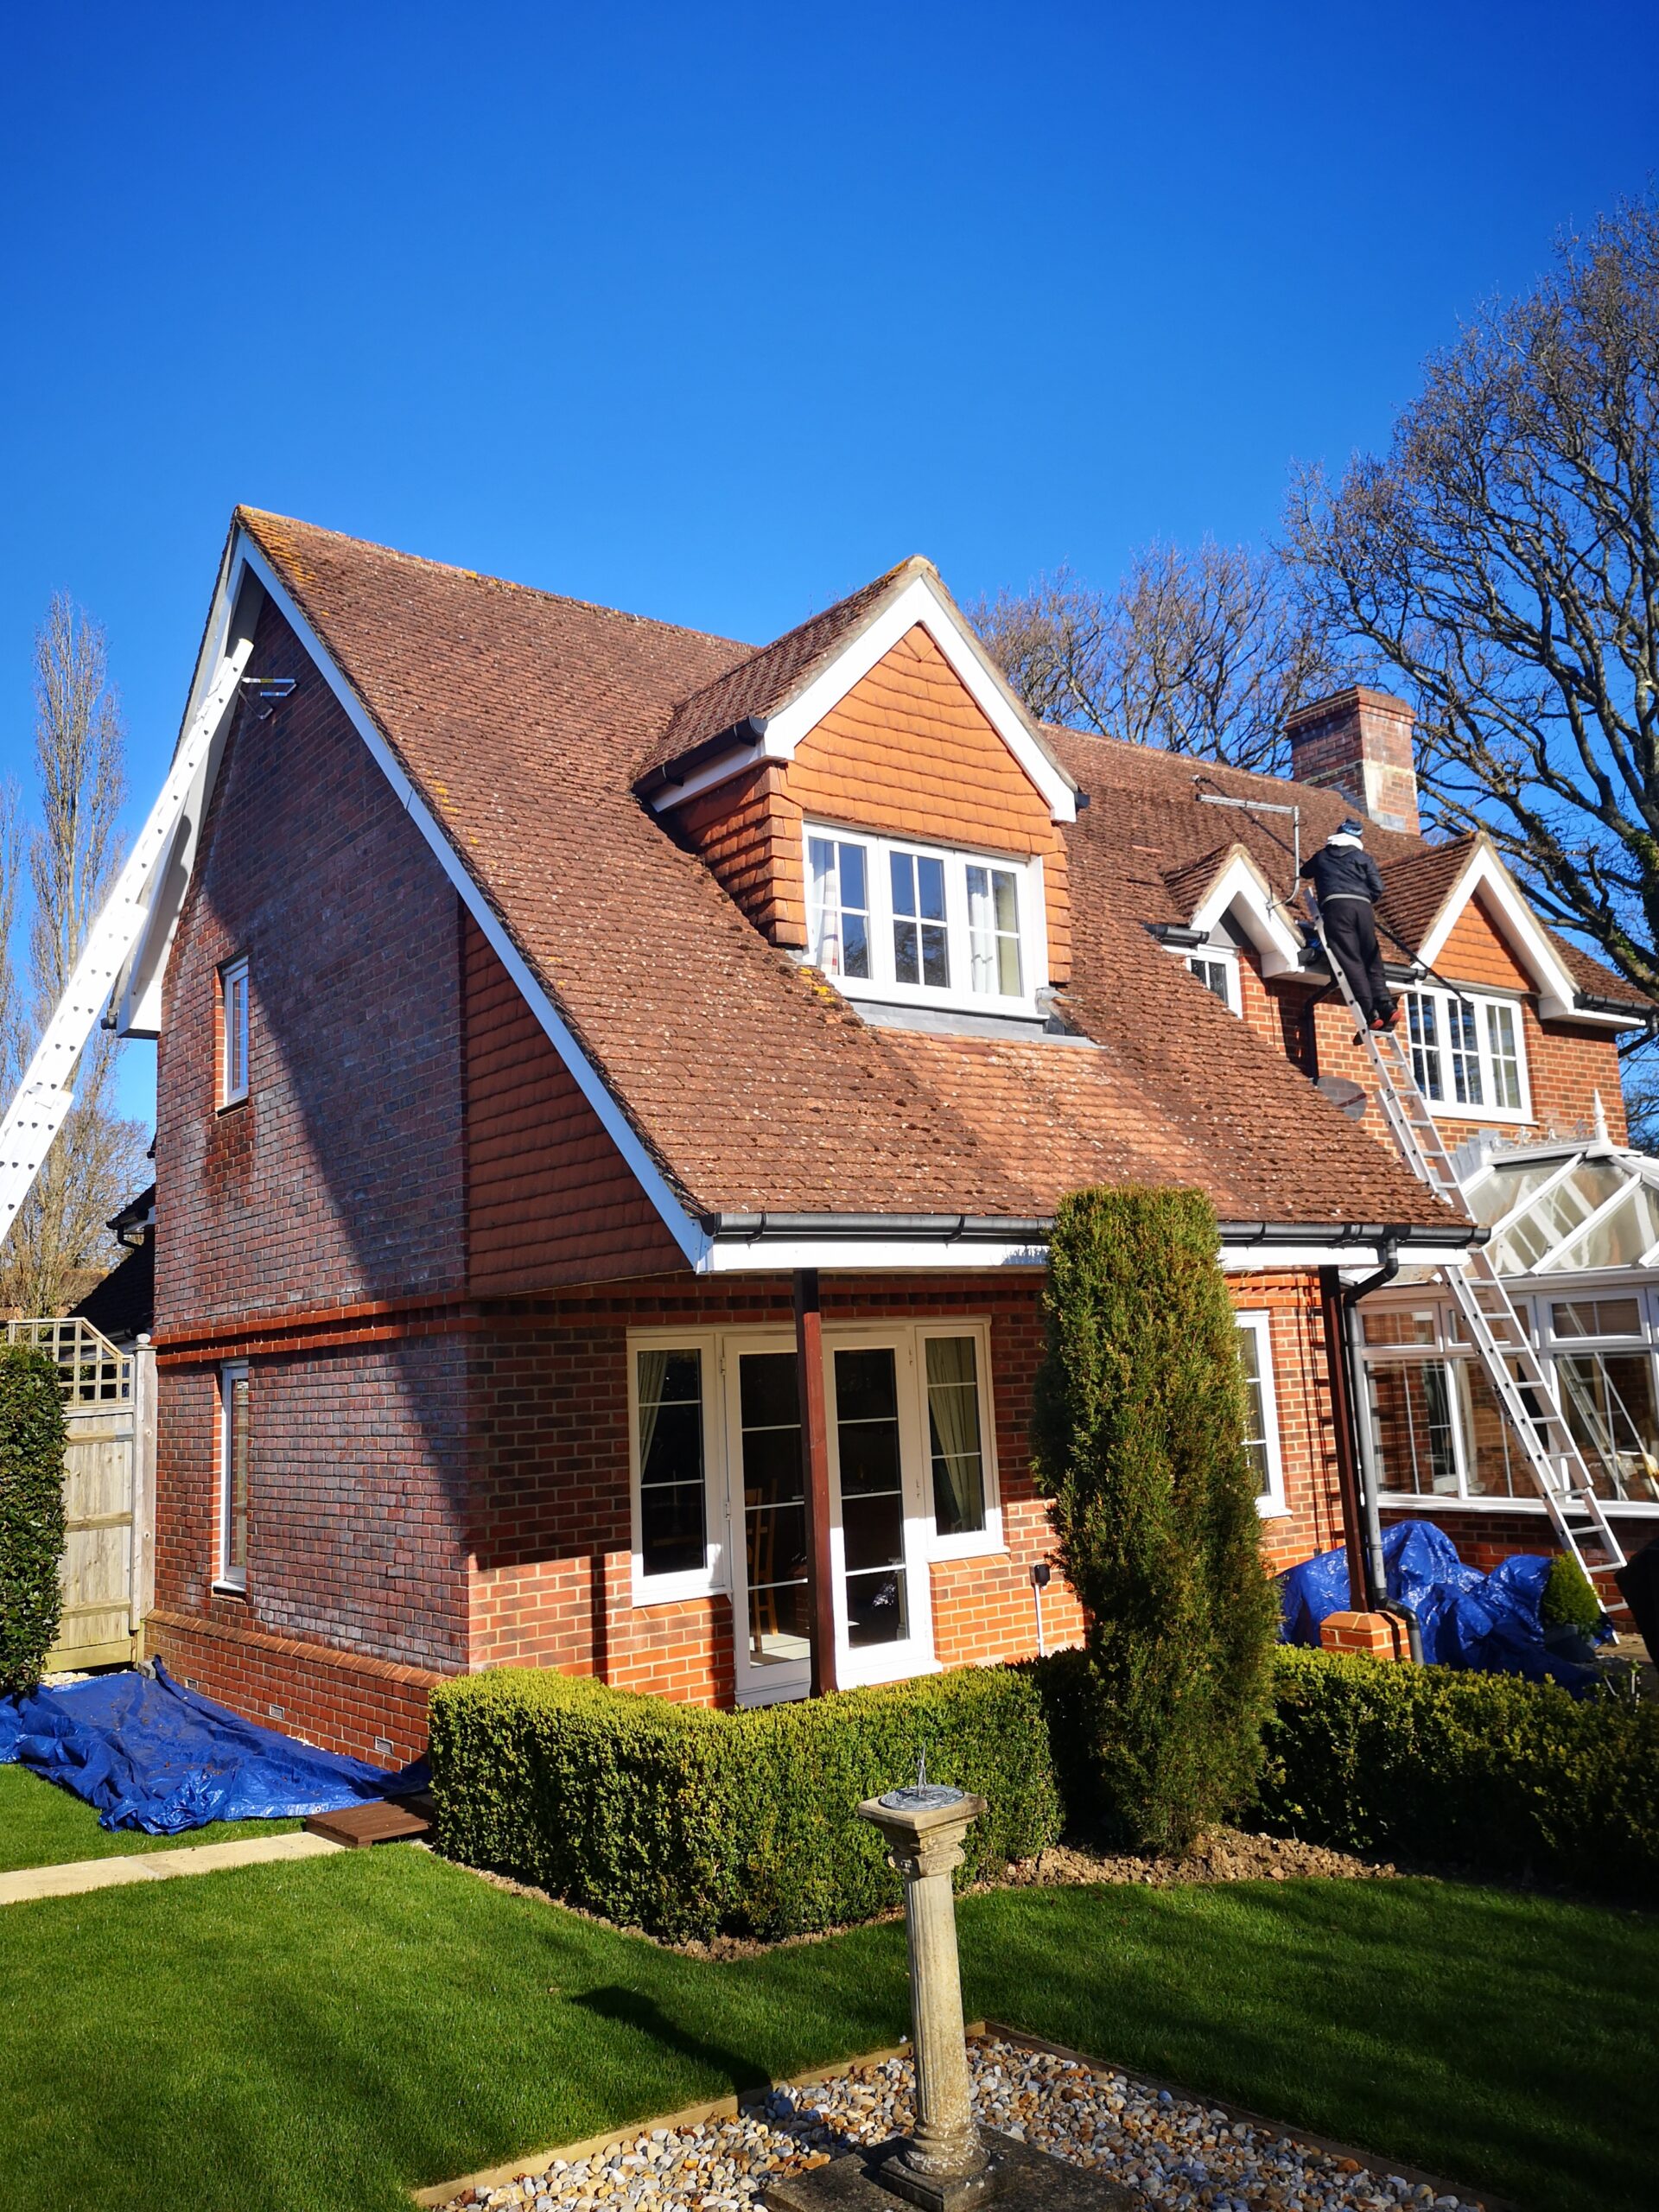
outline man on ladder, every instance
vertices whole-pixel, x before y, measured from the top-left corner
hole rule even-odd
[[[1361,1013],[1373,1031],[1391,1030],[1398,1020],[1397,1007],[1387,982],[1377,939],[1375,909],[1384,891],[1379,870],[1363,846],[1363,824],[1351,817],[1302,867],[1300,875],[1310,882],[1316,899],[1319,925],[1328,952],[1339,962]]]

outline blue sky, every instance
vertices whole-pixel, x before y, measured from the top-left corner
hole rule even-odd
[[[49,593],[67,587],[105,623],[130,722],[135,819],[153,794],[172,743],[229,510],[239,499],[575,594],[761,640],[911,552],[926,551],[965,601],[1063,562],[1109,582],[1129,549],[1154,536],[1260,540],[1274,528],[1288,463],[1381,442],[1425,355],[1483,294],[1528,284],[1561,224],[1585,220],[1652,175],[1659,56],[1650,7],[1583,0],[1571,18],[1537,4],[1235,7],[572,8],[473,5],[10,10],[0,76],[0,267],[9,332],[0,352],[0,769],[28,773],[30,637]],[[151,1047],[127,1049],[130,1109],[149,1111]]]

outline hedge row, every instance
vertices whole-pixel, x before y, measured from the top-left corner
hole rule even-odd
[[[858,1802],[912,1776],[925,1743],[930,1775],[980,1792],[990,1808],[968,1834],[964,1882],[1032,1854],[1070,1828],[1102,1834],[1103,1796],[1090,1752],[1088,1660],[1069,1651],[1027,1666],[963,1669],[919,1681],[733,1714],[683,1707],[542,1670],[504,1670],[443,1683],[431,1695],[431,1741],[439,1847],[469,1863],[508,1872],[608,1918],[678,1940],[726,1931],[770,1938],[865,1920],[899,1901],[879,1836],[853,1812]],[[1391,1854],[1502,1875],[1528,1874],[1619,1897],[1659,1897],[1659,1706],[1606,1700],[1580,1704],[1551,1685],[1281,1647],[1274,1656],[1275,1699],[1260,1797],[1244,1823],[1363,1853]]]
[[[1560,1880],[1580,1889],[1631,1897],[1659,1898],[1659,1705],[1610,1698],[1577,1702],[1565,1690],[1508,1675],[1393,1664],[1285,1647],[1275,1655],[1275,1711],[1267,1730],[1267,1763],[1255,1816],[1266,1829],[1362,1853],[1395,1854],[1488,1872]]]
[[[720,1930],[773,1938],[868,1919],[900,1899],[879,1834],[854,1814],[858,1802],[913,1777],[925,1745],[930,1777],[981,1792],[990,1809],[968,1833],[964,1882],[1056,1840],[1062,1820],[1039,1686],[1025,1670],[967,1669],[900,1685],[728,1714],[682,1706],[543,1670],[504,1670],[442,1683],[431,1694],[431,1745],[439,1847],[469,1863],[505,1872],[615,1921],[675,1939],[705,1938]]]
[[[0,1344],[0,1698],[24,1694],[35,1688],[59,1629],[61,1603],[58,1565],[67,1541],[63,1492],[66,1432],[57,1368],[42,1351]]]

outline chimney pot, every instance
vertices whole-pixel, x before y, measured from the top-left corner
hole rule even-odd
[[[1414,715],[1408,702],[1363,686],[1350,686],[1296,711],[1284,724],[1291,751],[1291,775],[1297,781],[1339,791],[1356,809],[1381,827],[1421,835],[1413,737]]]

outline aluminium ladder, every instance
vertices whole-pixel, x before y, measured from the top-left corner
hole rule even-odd
[[[0,1128],[0,1240],[9,1233],[74,1102],[71,1085],[79,1061],[143,936],[156,881],[175,844],[175,834],[188,806],[192,787],[238,696],[251,646],[251,634],[232,639],[180,742],[161,792],[87,935],[61,997],[43,1032]]]
[[[1467,1267],[1444,1269],[1448,1287],[1563,1548],[1588,1574],[1609,1573],[1624,1566],[1624,1556],[1606,1518],[1577,1440],[1553,1393],[1527,1328],[1485,1244],[1471,1247]],[[1409,1170],[1455,1212],[1471,1219],[1456,1170],[1398,1032],[1370,1030],[1339,962],[1329,949],[1320,921],[1315,921],[1319,941],[1377,1077],[1379,1100],[1394,1141]]]

